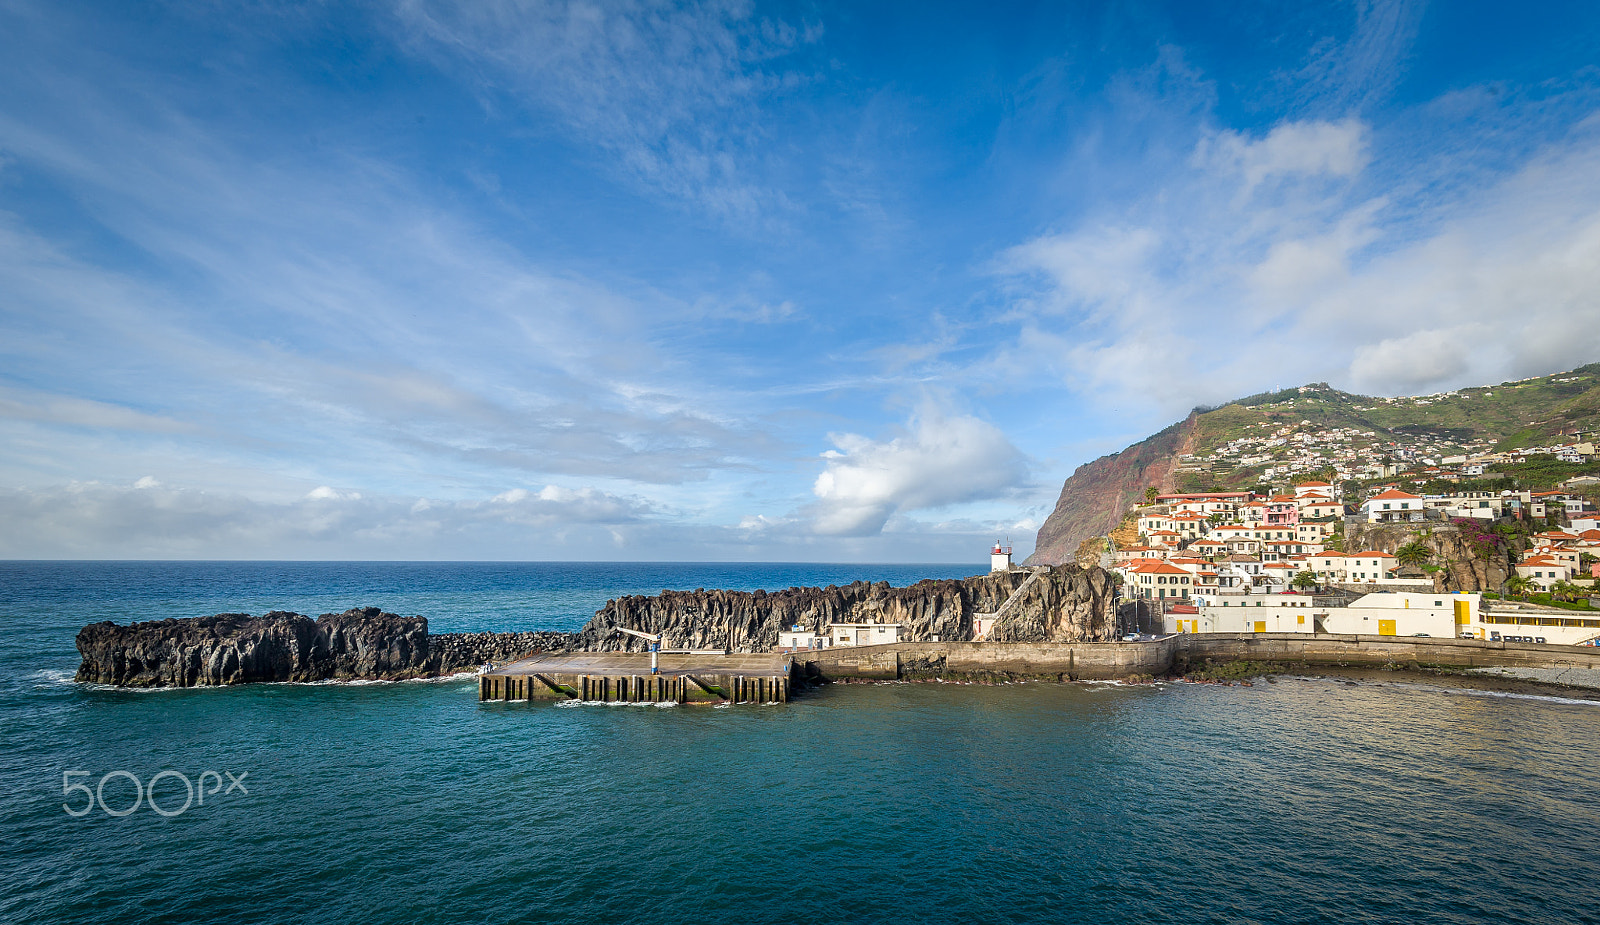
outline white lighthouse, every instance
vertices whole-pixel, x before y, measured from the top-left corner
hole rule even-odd
[[[1012,567],[1011,557],[1013,548],[1008,544],[1004,545],[998,542],[991,548],[991,572],[1009,571]]]

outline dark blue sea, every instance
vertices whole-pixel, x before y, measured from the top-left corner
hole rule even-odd
[[[0,923],[829,922],[1157,923],[1595,922],[1600,869],[1600,705],[1577,700],[1467,690],[1443,680],[1280,678],[1251,685],[833,685],[784,705],[717,708],[477,703],[473,680],[128,692],[74,684],[74,633],[85,623],[289,609],[313,615],[365,605],[429,617],[434,630],[576,629],[611,596],[703,587],[768,588],[886,579],[896,584],[977,573],[983,566],[415,563],[58,563],[0,562]]]

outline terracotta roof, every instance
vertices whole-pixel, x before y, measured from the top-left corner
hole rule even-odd
[[[1134,567],[1139,571],[1154,574],[1167,574],[1186,575],[1190,573],[1186,570],[1170,564],[1164,560],[1155,560],[1154,562],[1140,563]]]
[[[1362,552],[1350,554],[1350,556],[1358,558],[1363,557],[1380,557],[1395,558],[1392,554],[1376,550],[1368,550]]]
[[[1399,500],[1403,499],[1418,500],[1422,500],[1419,496],[1392,488],[1368,500]]]
[[[1537,555],[1526,559],[1518,563],[1520,566],[1562,566],[1562,562],[1552,557],[1543,555]]]

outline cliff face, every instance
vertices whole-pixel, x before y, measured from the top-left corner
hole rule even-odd
[[[641,652],[646,646],[640,638],[614,632],[618,625],[663,635],[663,648],[729,649],[738,652],[764,651],[778,644],[778,633],[794,625],[820,633],[829,623],[878,622],[903,624],[902,640],[970,641],[975,613],[996,613],[1030,573],[1008,572],[955,580],[927,580],[905,588],[893,588],[883,582],[765,592],[708,591],[668,592],[653,597],[635,596],[610,601],[575,638],[575,649]],[[1105,571],[1071,566],[1049,569],[1034,579],[997,624],[990,638],[1008,640],[1104,640],[1116,637],[1111,586]]]
[[[1346,546],[1353,551],[1372,549],[1390,553],[1414,539],[1421,541],[1433,551],[1432,563],[1443,567],[1432,578],[1435,590],[1443,592],[1500,591],[1509,576],[1516,573],[1514,563],[1522,551],[1520,547],[1502,543],[1483,554],[1484,546],[1475,543],[1455,524],[1430,524],[1420,529],[1415,525],[1373,525],[1351,522]]]
[[[1196,416],[1192,414],[1186,420],[1116,454],[1099,458],[1078,468],[1064,484],[1055,509],[1040,528],[1034,554],[1027,560],[1029,564],[1056,564],[1072,561],[1081,543],[1088,538],[1107,534],[1121,522],[1124,512],[1143,499],[1146,488],[1156,486],[1162,493],[1175,491],[1175,473],[1178,455],[1191,452],[1198,429]]]
[[[505,660],[540,648],[564,645],[566,634],[454,634],[429,638],[427,619],[384,613],[378,608],[361,608],[311,619],[301,614],[277,611],[258,618],[247,614],[223,614],[195,619],[154,621],[121,626],[108,622],[89,625],[79,632],[76,643],[82,659],[76,680],[137,687],[189,687],[277,681],[314,681],[334,679],[394,680],[445,674],[491,660]]]

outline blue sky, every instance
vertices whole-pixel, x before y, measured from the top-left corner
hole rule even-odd
[[[1374,394],[1422,393],[1600,361],[1600,8],[1591,3],[706,4],[477,2],[80,4],[0,1],[0,557],[650,559],[980,561],[992,539],[1009,536],[1023,554],[1073,468],[1180,419],[1191,406],[1315,380]]]

